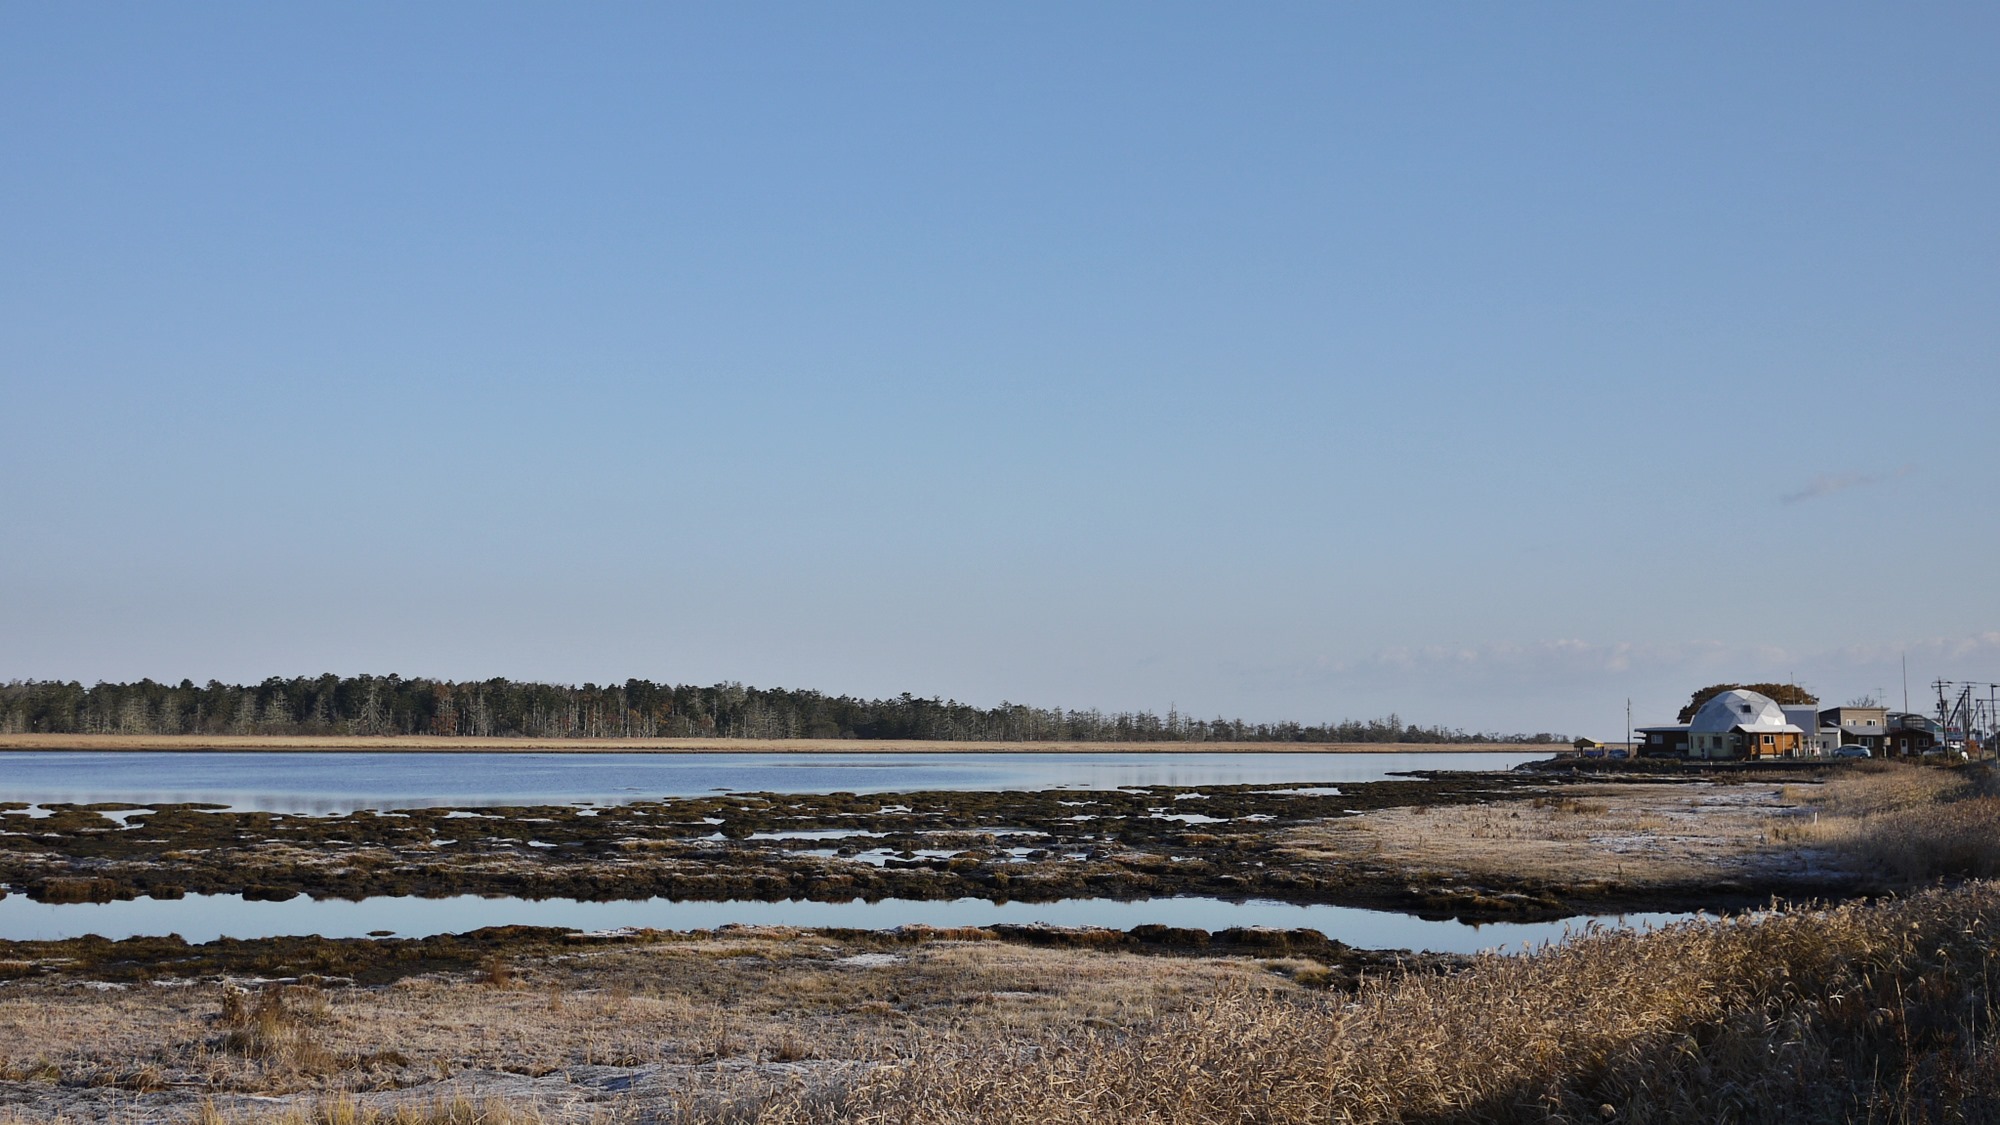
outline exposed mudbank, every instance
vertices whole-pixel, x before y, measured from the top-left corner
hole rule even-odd
[[[0,942],[0,980],[51,978],[133,983],[158,980],[217,978],[299,981],[317,985],[381,985],[424,973],[479,971],[496,959],[574,954],[581,949],[706,942],[735,933],[806,933],[819,935],[851,951],[891,951],[933,941],[994,941],[1048,948],[1184,955],[1306,958],[1321,966],[1309,982],[1326,987],[1350,982],[1357,974],[1397,967],[1419,971],[1455,967],[1470,960],[1462,954],[1358,949],[1311,929],[1232,928],[1213,932],[1199,928],[1144,925],[1128,929],[999,924],[975,927],[906,926],[888,930],[725,927],[723,931],[627,931],[592,933],[545,927],[509,926],[421,938],[328,938],[313,936],[218,940],[195,945],[172,935],[117,940],[87,937],[48,941]]]
[[[1183,895],[1358,906],[1469,920],[1536,920],[1620,910],[1732,909],[1782,898],[1847,894],[1849,882],[1835,875],[1642,886],[1612,878],[1552,881],[1529,873],[1466,878],[1372,863],[1365,856],[1306,863],[1280,849],[1287,830],[1384,809],[1449,806],[1530,799],[1577,779],[1567,774],[1517,770],[1509,773],[1440,773],[1412,779],[1324,786],[1212,786],[1083,791],[714,796],[601,807],[541,806],[422,809],[313,816],[177,805],[0,806],[0,881],[40,902],[81,902],[205,893],[264,899],[476,894],[530,898],[740,900],[954,899],[1037,902],[1082,897],[1133,899]]]

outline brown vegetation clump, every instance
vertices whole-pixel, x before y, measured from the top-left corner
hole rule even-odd
[[[515,1105],[501,1100],[458,1097],[377,1107],[349,1098],[333,1099],[286,1111],[282,1115],[245,1118],[229,1116],[211,1106],[205,1107],[195,1125],[383,1125],[544,1125],[550,1120],[535,1107]],[[599,1118],[607,1123],[614,1118]]]
[[[1320,818],[1277,830],[1282,855],[1296,868],[1363,865],[1409,880],[1474,880],[1500,889],[1546,890],[1569,898],[1589,887],[1615,884],[1648,892],[1677,887],[1692,897],[1725,881],[1771,885],[1825,875],[1825,865],[1795,849],[1770,848],[1770,834],[1795,823],[1796,792],[1780,797],[1780,786],[1769,782],[1665,782],[1649,779],[1611,784],[1575,784],[1531,796],[1458,804],[1377,809],[1346,817]]]
[[[1863,764],[1856,772],[1811,789],[1801,788],[1790,793],[1821,814],[1795,835],[1832,847],[1842,854],[1853,868],[1890,887],[1922,883],[1941,878],[1990,878],[2000,874],[2000,796],[1993,792],[2000,783],[1986,765],[1947,768],[1886,762]]]
[[[519,965],[526,988],[489,989],[467,975],[324,992],[298,984],[188,998],[208,1013],[208,1039],[237,1070],[206,1087],[296,1092],[287,1107],[228,1106],[204,1119],[214,1125],[453,1125],[639,1120],[709,1125],[965,1125],[991,1123],[1194,1125],[1202,1123],[1614,1121],[1943,1121],[2000,1119],[1999,883],[1973,882],[1893,900],[1688,922],[1653,932],[1592,931],[1524,957],[1483,956],[1455,974],[1390,974],[1341,992],[1310,989],[1311,961],[1284,957],[1258,965],[967,942],[920,946],[879,944],[868,958],[807,932],[577,951],[581,957]],[[642,1099],[562,1101],[565,1072],[609,1065],[675,1078]],[[14,1078],[57,1091],[122,1075],[74,1050],[52,1064],[23,1061]],[[71,1020],[102,1003],[107,1016],[143,1018],[175,993],[148,985],[119,993],[73,992]],[[464,1101],[452,1087],[472,1074],[550,1077],[512,1100]],[[285,1076],[310,1067],[314,1039],[351,1069],[309,1083]],[[409,1055],[372,1081],[357,1048],[395,1043]],[[155,1045],[172,1043],[185,1022],[153,1028]],[[129,1061],[145,1057],[143,1033],[120,1049]],[[537,989],[568,986],[559,1010]]]
[[[327,1019],[326,997],[311,986],[289,986],[273,984],[253,994],[234,986],[225,986],[218,1022],[225,1030],[218,1043],[222,1051],[256,1060],[271,1069],[289,1072],[302,1077],[318,1077],[340,1069],[341,1061],[327,1048],[315,1028]]]
[[[942,1040],[837,1092],[800,1092],[792,1105],[767,1104],[760,1122],[937,1125],[1007,1122],[1186,1125],[1224,1121],[1268,1123],[1604,1120],[1630,1121],[1927,1121],[1993,1119],[2000,1111],[2000,1054],[1991,1036],[1996,1012],[1994,930],[2000,923],[2000,887],[1981,883],[1877,906],[1857,905],[1682,924],[1651,933],[1597,931],[1532,957],[1487,957],[1461,976],[1407,978],[1366,985],[1357,994],[1231,994],[1202,1002],[1140,1030],[1105,1029],[1008,1041]]]

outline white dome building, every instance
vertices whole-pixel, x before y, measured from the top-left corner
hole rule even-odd
[[[1689,725],[1689,755],[1696,758],[1793,757],[1801,754],[1806,731],[1788,720],[1781,706],[1764,694],[1740,689],[1733,689],[1719,694],[1706,702],[1694,715]]]

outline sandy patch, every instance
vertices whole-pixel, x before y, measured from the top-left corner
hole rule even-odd
[[[1424,875],[1519,878],[1573,885],[1610,878],[1629,886],[1684,884],[1710,878],[1832,875],[1838,871],[1828,850],[1794,844],[1789,828],[1818,814],[1796,802],[1797,785],[1688,783],[1567,786],[1538,798],[1468,805],[1387,809],[1294,829],[1281,837],[1281,851],[1292,858],[1317,863],[1362,863]]]

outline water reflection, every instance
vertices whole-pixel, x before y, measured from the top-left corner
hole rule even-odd
[[[459,897],[435,898],[380,897],[357,901],[295,899],[283,902],[249,902],[236,895],[191,895],[184,899],[50,905],[15,895],[0,901],[0,939],[47,940],[93,934],[113,938],[174,933],[189,941],[295,935],[360,938],[382,930],[412,938],[514,923],[601,931],[628,927],[685,930],[736,924],[879,929],[914,923],[941,927],[1005,923],[1128,928],[1149,923],[1217,930],[1235,927],[1311,928],[1356,947],[1463,953],[1492,949],[1513,951],[1560,938],[1593,920],[1472,925],[1352,908],[1259,901],[1237,902],[1187,897],[1132,901],[1077,899],[1048,903],[993,903],[982,899],[821,902],[679,902],[663,899],[610,902]],[[1688,917],[1674,914],[1635,914],[1594,920],[1607,925],[1652,927]]]
[[[794,793],[1096,789],[1174,786],[1363,782],[1410,770],[1499,770],[1543,756],[1535,753],[1121,753],[831,754],[713,753],[663,754],[364,753],[342,752],[258,753],[22,751],[0,754],[0,800],[37,804],[118,802],[145,805],[194,802],[277,812],[335,814],[359,809],[544,804],[607,804],[728,792]]]

